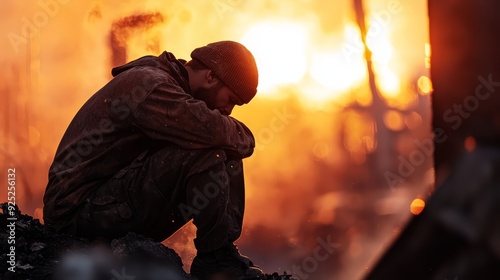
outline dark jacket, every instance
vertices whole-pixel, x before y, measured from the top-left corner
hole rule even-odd
[[[113,176],[118,171],[128,165],[139,155],[147,150],[156,149],[166,145],[172,145],[187,149],[223,148],[230,155],[242,158],[252,155],[255,142],[252,133],[244,124],[231,117],[220,114],[218,110],[210,110],[203,101],[195,99],[191,96],[188,80],[188,74],[181,61],[177,60],[171,53],[165,52],[158,57],[146,56],[111,70],[114,78],[90,98],[77,113],[67,129],[58,147],[54,161],[49,170],[49,180],[44,197],[44,221],[60,229],[64,227],[93,190]]]

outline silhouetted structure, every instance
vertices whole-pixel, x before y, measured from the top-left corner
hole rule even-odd
[[[127,61],[127,41],[133,33],[135,31],[141,31],[146,32],[151,28],[160,23],[164,22],[164,16],[157,12],[156,13],[138,14],[125,17],[113,23],[110,33],[110,44],[112,60],[111,66],[114,67],[125,64]],[[159,41],[154,40],[154,46],[148,46],[157,53],[159,52]],[[145,42],[146,45],[149,42]]]
[[[500,9],[500,2],[493,0],[471,1],[446,1],[429,1],[430,33],[432,50],[431,69],[434,87],[433,102],[433,124],[435,136],[435,159],[437,191],[429,200],[425,209],[419,216],[415,217],[369,275],[366,279],[500,279],[500,227],[498,222],[500,198],[500,113],[497,108],[500,103],[500,96],[497,92],[500,87],[500,18],[496,15]]]

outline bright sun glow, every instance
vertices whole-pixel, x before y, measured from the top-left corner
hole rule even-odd
[[[355,84],[362,82],[366,75],[365,66],[360,56],[355,57],[349,63],[341,52],[331,52],[329,53],[318,53],[313,55],[311,68],[310,71],[312,78],[326,88],[334,92],[345,92]]]
[[[367,78],[366,65],[363,59],[363,49],[359,33],[352,24],[347,24],[344,31],[344,41],[346,42],[343,48],[337,51],[323,52],[316,52],[312,57],[312,62],[310,72],[313,79],[325,88],[330,91],[330,97],[338,96],[343,93],[347,92],[353,86],[363,82]]]
[[[344,96],[354,87],[367,82],[366,63],[364,59],[364,48],[359,30],[355,24],[347,23],[341,36],[342,44],[322,46],[313,45],[314,38],[309,38],[314,34],[314,30],[308,25],[300,22],[280,21],[264,21],[253,26],[243,35],[241,42],[249,48],[255,56],[259,69],[259,90],[260,94],[274,95],[279,93],[275,90],[278,86],[293,85],[297,87],[304,98],[314,102],[321,102],[338,98]],[[384,96],[393,98],[398,96],[400,89],[400,83],[399,78],[390,67],[394,54],[387,29],[370,30],[367,42],[373,54],[374,69],[377,77],[377,83]]]
[[[308,36],[305,28],[302,24],[287,22],[263,22],[254,26],[246,33],[241,41],[254,55],[259,68],[259,91],[265,93],[277,86],[297,83],[301,81],[307,70],[307,56]]]

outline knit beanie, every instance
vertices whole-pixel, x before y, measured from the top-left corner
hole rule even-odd
[[[256,94],[258,82],[258,69],[254,58],[252,54],[246,47],[239,43],[232,41],[221,41],[208,44],[203,47],[197,48],[191,53],[191,57],[197,60],[203,64],[209,69],[213,71],[216,76],[247,104]]]

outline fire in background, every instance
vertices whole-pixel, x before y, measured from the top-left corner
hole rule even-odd
[[[394,237],[403,223],[423,205],[419,199],[426,199],[433,183],[431,158],[421,144],[430,138],[430,115],[429,96],[433,90],[428,75],[430,48],[428,44],[426,4],[422,2],[367,0],[368,44],[373,53],[374,69],[382,96],[373,96],[368,86],[360,34],[354,19],[352,1],[303,1],[280,3],[272,1],[158,1],[140,3],[69,1],[48,11],[36,1],[19,3],[9,0],[1,10],[2,30],[21,35],[31,22],[35,28],[15,49],[10,41],[4,39],[0,56],[3,65],[0,86],[4,103],[0,103],[1,118],[0,171],[3,176],[9,165],[18,169],[18,204],[24,212],[41,218],[42,197],[47,178],[47,171],[64,130],[82,104],[110,79],[110,68],[146,54],[158,55],[163,50],[171,51],[179,58],[188,58],[192,48],[217,40],[230,39],[244,42],[254,53],[260,68],[261,80],[258,97],[249,105],[236,109],[234,114],[254,131],[258,144],[255,154],[245,161],[247,204],[244,232],[238,244],[268,271],[298,267],[316,278],[335,276],[348,280],[360,275]],[[190,240],[194,234],[192,226],[188,226],[167,242],[182,255],[185,263],[189,263],[195,252]],[[320,241],[328,238],[340,245],[324,262],[316,260],[317,268],[308,273],[314,263],[310,258]],[[387,172],[396,175],[391,182],[386,179]],[[47,23],[40,22],[43,12],[47,15]],[[5,201],[7,193],[1,192],[0,199]],[[414,155],[424,154],[422,161]]]

